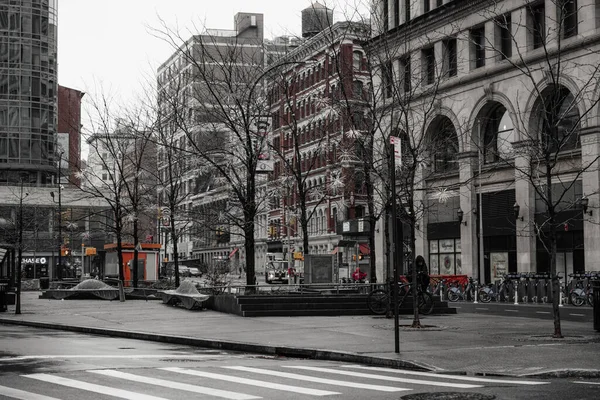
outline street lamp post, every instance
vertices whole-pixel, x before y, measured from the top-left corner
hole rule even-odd
[[[58,168],[58,204],[58,263],[56,273],[62,268],[62,198],[61,167],[61,163],[63,152],[59,153]],[[56,203],[54,192],[50,192],[52,198]],[[62,272],[61,275],[62,278]]]
[[[16,272],[16,295],[15,314],[21,314],[21,282],[22,278],[23,242],[23,199],[30,194],[28,193],[23,193],[23,177],[21,177],[20,184],[19,208],[18,227],[18,258]]]

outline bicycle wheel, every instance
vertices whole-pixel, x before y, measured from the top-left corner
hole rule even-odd
[[[451,302],[456,302],[460,299],[460,295],[459,290],[455,288],[451,288],[447,293],[448,300]]]
[[[419,292],[418,297],[418,307],[421,314],[428,315],[432,313],[433,311],[434,305],[434,301],[433,297],[430,293],[421,291],[423,292]]]
[[[490,303],[492,298],[491,297],[487,290],[481,289],[478,292],[479,300],[483,303]]]
[[[370,292],[367,298],[367,303],[369,310],[373,313],[377,315],[385,315],[388,309],[390,302],[389,293],[382,289],[377,289]]]
[[[582,296],[577,293],[571,293],[570,297],[571,303],[575,306],[579,307],[584,305],[586,301],[586,298]]]

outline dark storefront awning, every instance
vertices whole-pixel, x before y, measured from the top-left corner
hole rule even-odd
[[[357,242],[353,240],[340,240],[337,246],[340,247],[353,247],[355,246]]]

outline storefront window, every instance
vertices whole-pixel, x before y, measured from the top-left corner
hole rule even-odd
[[[461,262],[461,244],[460,239],[442,239],[438,240],[432,240],[429,242],[430,256],[430,263],[429,267],[431,275],[454,275],[462,273]]]

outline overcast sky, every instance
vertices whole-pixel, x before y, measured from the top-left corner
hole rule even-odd
[[[159,27],[161,18],[171,27],[179,26],[185,37],[189,37],[201,27],[233,29],[233,16],[238,12],[254,12],[263,13],[265,17],[265,38],[271,38],[285,34],[292,35],[301,35],[301,10],[310,6],[312,0],[104,0],[100,1],[78,0],[58,0],[58,66],[59,84],[92,94],[100,84],[106,92],[128,99],[132,92],[140,91],[143,81],[154,76],[156,68],[174,52],[167,44],[149,33],[148,27]],[[342,12],[352,8],[337,0],[319,1],[335,8],[336,21],[343,18]]]

